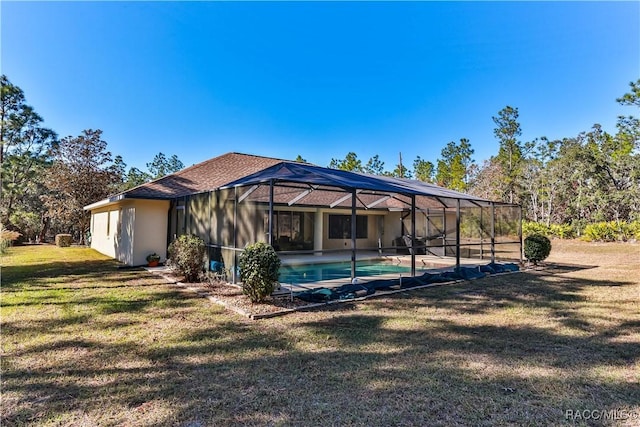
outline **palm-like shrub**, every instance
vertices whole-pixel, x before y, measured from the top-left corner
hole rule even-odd
[[[251,301],[255,303],[262,301],[273,292],[278,281],[279,275],[279,270],[281,263],[274,249],[268,244],[261,242],[257,242],[246,247],[240,256],[239,260],[240,274],[244,294],[248,296]]]

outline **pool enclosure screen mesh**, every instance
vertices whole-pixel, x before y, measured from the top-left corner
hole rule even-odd
[[[303,265],[307,266],[329,262],[347,262],[347,268],[343,265],[332,269],[352,278],[359,275],[358,263],[369,266],[376,263],[386,264],[379,271],[414,275],[416,271],[431,266],[449,264],[457,268],[468,260],[521,260],[521,208],[517,205],[508,205],[472,196],[418,181],[356,173],[291,162],[283,162],[211,191],[186,197],[184,201],[184,232],[197,234],[209,244],[209,259],[218,269],[221,265],[232,280],[236,278],[238,256],[246,245],[258,241],[268,242],[277,250],[285,266]]]

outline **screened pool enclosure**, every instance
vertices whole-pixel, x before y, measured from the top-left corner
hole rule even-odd
[[[258,241],[267,242],[275,248],[282,261],[281,282],[291,285],[359,278],[413,276],[429,269],[459,269],[461,265],[471,265],[503,260],[521,261],[522,247],[520,206],[486,200],[419,181],[370,175],[324,168],[302,163],[283,162],[232,182],[217,189],[176,199],[171,205],[170,236],[191,233],[202,237],[209,246],[209,267],[226,273],[228,281],[239,281],[237,264],[238,256],[246,245]]]

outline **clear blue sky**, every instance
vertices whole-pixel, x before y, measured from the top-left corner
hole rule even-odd
[[[117,2],[26,3],[1,1],[1,70],[13,83],[24,89],[28,102],[60,136],[77,135],[85,128],[101,128],[113,154],[121,154],[128,165],[144,169],[155,153],[177,154],[187,166],[229,151],[235,151],[291,159],[300,154],[309,161],[323,166],[353,150],[364,161],[377,153],[391,170],[401,150],[406,164],[418,156],[435,161],[447,141],[469,138],[478,162],[498,152],[491,117],[508,104],[519,108],[524,141],[543,136],[558,138],[574,136],[597,123],[614,133],[617,114],[637,114],[614,101],[628,90],[628,83],[640,78],[640,2],[507,3],[417,2],[224,3],[202,2],[181,3]]]

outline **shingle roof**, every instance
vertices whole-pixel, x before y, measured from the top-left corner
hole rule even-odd
[[[210,159],[161,178],[126,191],[120,194],[123,198],[171,199],[205,191],[213,190],[227,183],[241,178],[282,162],[286,160],[232,152]]]

